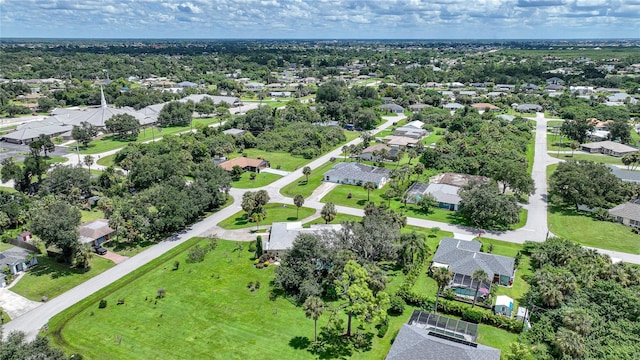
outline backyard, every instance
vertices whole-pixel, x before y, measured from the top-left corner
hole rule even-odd
[[[232,187],[236,188],[245,189],[256,188],[264,186],[269,184],[281,178],[282,176],[276,174],[265,172],[257,173],[246,171],[241,176],[239,180],[232,182]],[[255,174],[255,177],[252,181],[251,176]]]
[[[283,297],[270,298],[270,282],[274,276],[273,267],[259,270],[253,266],[252,255],[247,249],[247,244],[218,240],[218,246],[199,263],[186,263],[187,249],[203,240],[192,239],[51,319],[48,334],[69,353],[78,352],[91,359],[127,358],[132,359],[165,358],[205,358],[238,359],[259,358],[306,359],[314,357],[306,349],[313,338],[313,321],[306,318],[302,309]],[[384,359],[401,325],[407,321],[412,309],[408,306],[402,315],[390,317],[389,330],[383,338],[373,337],[371,351],[353,353],[352,359]],[[506,350],[515,336],[504,331],[486,326],[480,326],[478,341]],[[387,269],[390,290],[397,288],[404,278],[401,271]],[[319,330],[325,325],[329,316],[327,312],[317,321]],[[250,291],[246,285],[251,282],[262,284],[256,291]],[[103,299],[107,302],[105,308],[98,308],[98,302]],[[164,289],[165,297],[157,298],[158,289]]]
[[[281,187],[280,193],[285,196],[293,198],[295,195],[299,194],[306,198],[310,196],[317,187],[321,185],[324,177],[324,173],[330,170],[336,163],[344,161],[337,158],[335,162],[327,162],[312,170],[311,174],[307,182],[306,176],[303,176],[282,188]]]
[[[558,154],[553,152],[549,152],[549,155],[556,158],[564,160],[589,161],[605,164],[623,165],[621,158],[606,155],[596,154],[588,154],[583,152],[579,150],[576,150],[573,155],[569,154]]]
[[[296,217],[297,209],[295,205],[290,205],[279,203],[269,203],[264,206],[267,216],[260,224],[260,226],[266,226],[270,225],[274,222],[294,221],[308,217],[315,213],[315,209],[304,207],[299,208],[299,217]],[[240,211],[222,221],[218,224],[221,228],[229,230],[245,228],[256,227],[256,223],[249,221],[245,211]]]

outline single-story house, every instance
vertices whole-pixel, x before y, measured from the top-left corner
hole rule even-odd
[[[409,109],[412,111],[420,111],[426,108],[430,107],[430,105],[419,103],[417,104],[415,104],[409,105]]]
[[[501,115],[497,115],[496,117],[510,122],[514,120],[516,117],[512,115],[502,114]]]
[[[434,176],[430,178],[429,184],[418,182],[413,183],[407,191],[408,199],[407,203],[418,203],[421,197],[427,194],[431,194],[438,203],[439,208],[457,211],[461,198],[458,194],[461,189],[471,183],[475,183],[479,184],[489,182],[490,179],[486,177],[466,174],[446,172]]]
[[[289,91],[273,91],[275,92],[271,92],[268,94],[272,97],[291,97],[291,94],[293,94]]]
[[[505,95],[505,93],[504,92],[496,91],[491,91],[493,92],[488,92],[486,95],[489,97],[493,98],[498,97]]]
[[[392,150],[397,153],[397,149],[393,149],[384,144],[376,144],[365,148],[359,156],[361,160],[377,162],[380,160],[377,155],[380,150],[386,150],[389,155],[388,159],[391,159],[391,154]]]
[[[476,289],[477,285],[476,281],[472,280],[473,273],[477,270],[484,270],[488,276],[490,283],[494,283],[505,286],[512,286],[515,274],[515,269],[514,258],[498,255],[480,252],[481,243],[474,240],[469,241],[450,238],[443,238],[440,243],[432,260],[431,268],[443,267],[447,268],[453,273],[453,277],[450,286],[456,289]],[[490,291],[490,284],[483,283],[480,287]]]
[[[616,93],[609,96],[607,96],[607,102],[620,104],[624,104],[625,100],[629,99],[628,100],[630,104],[637,104],[638,100],[632,97],[626,93],[618,92],[620,93]]]
[[[505,316],[511,318],[514,307],[514,300],[506,295],[497,295],[495,303],[493,310],[495,315],[500,315]]]
[[[423,129],[424,123],[416,120],[395,129],[393,135],[396,136],[404,136],[419,139],[423,137],[428,135],[428,130]]]
[[[640,228],[640,199],[636,199],[623,204],[621,204],[613,208],[608,211],[609,215],[613,217],[617,222],[628,226],[636,228]]]
[[[386,144],[391,147],[400,148],[412,147],[419,143],[420,139],[404,136],[388,135],[383,138]]]
[[[501,350],[476,343],[478,328],[477,324],[451,318],[441,315],[418,310],[414,310],[407,324],[403,324],[394,340],[385,360],[421,360],[425,359],[436,360],[500,360]]]
[[[244,88],[248,90],[262,90],[265,86],[264,84],[256,82],[250,82],[245,84]]]
[[[12,275],[26,270],[38,264],[37,257],[32,255],[31,251],[18,247],[11,247],[0,254],[0,287],[6,286],[6,278],[2,271],[5,268],[9,268]]]
[[[537,104],[515,104],[513,105],[512,105],[514,109],[520,112],[540,112],[543,110],[542,106],[541,106]]]
[[[343,162],[337,164],[330,170],[324,174],[324,180],[330,182],[342,184],[347,184],[360,186],[367,182],[373,182],[379,188],[383,187],[389,179],[391,171],[389,169],[381,167],[370,166],[353,162]]]
[[[612,173],[617,177],[623,181],[633,183],[640,184],[640,171],[629,170],[623,169],[617,166],[609,164],[610,165],[605,165],[610,168]]]
[[[457,103],[447,103],[441,106],[445,109],[451,110],[455,110],[459,109],[464,108],[464,105]]]
[[[638,151],[638,149],[627,145],[611,141],[600,141],[591,143],[581,144],[581,150],[590,153],[600,153],[613,156],[615,157],[619,157]]]
[[[479,110],[482,110],[487,111],[485,110],[494,111],[498,111],[501,109],[497,106],[489,103],[475,103],[470,106],[472,107]]]
[[[291,248],[295,239],[297,238],[299,234],[308,233],[318,234],[327,231],[340,231],[343,225],[337,224],[316,224],[312,225],[308,228],[303,228],[302,223],[298,221],[299,222],[274,222],[271,227],[268,240],[262,244],[264,251],[273,252],[279,254],[281,254]]]
[[[535,91],[539,90],[539,87],[537,85],[530,83],[525,83],[520,86],[520,90],[525,91]]]
[[[445,184],[438,184],[432,183],[427,185],[417,182],[416,181],[408,191],[412,190],[414,186],[422,188],[421,184],[426,186],[422,195],[431,194],[438,203],[438,208],[447,209],[453,211],[457,211],[459,207],[459,204],[462,200],[458,193],[461,189],[461,187]],[[416,203],[419,201],[421,196],[414,196]]]
[[[240,166],[243,170],[255,172],[259,173],[261,170],[269,167],[269,162],[263,159],[256,159],[245,157],[239,157],[229,160],[228,160],[219,164],[222,168],[228,171],[232,170],[234,166]]]
[[[224,134],[238,136],[240,136],[244,135],[247,131],[245,130],[233,128],[222,131],[224,132],[222,133]]]
[[[178,87],[183,88],[197,87],[200,86],[196,83],[195,83],[188,81],[183,81],[176,84],[174,84]]]
[[[391,103],[387,103],[379,106],[380,110],[388,112],[396,113],[401,114],[404,112],[404,108],[402,106],[395,104]]]
[[[494,89],[505,91],[509,91],[510,92],[514,91],[516,86],[511,84],[496,84],[494,87]]]
[[[104,219],[97,219],[90,222],[82,225],[78,228],[80,235],[79,241],[84,244],[88,244],[91,246],[96,247],[110,240],[110,236],[116,231],[109,227],[108,220]]]
[[[546,80],[546,83],[550,85],[552,84],[563,85],[565,84],[565,81],[557,77],[553,77]]]

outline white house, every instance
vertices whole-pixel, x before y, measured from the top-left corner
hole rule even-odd
[[[390,169],[366,165],[353,162],[343,162],[337,164],[330,170],[324,174],[324,180],[330,182],[341,184],[345,184],[361,186],[367,182],[375,183],[377,188],[383,187],[390,178]]]

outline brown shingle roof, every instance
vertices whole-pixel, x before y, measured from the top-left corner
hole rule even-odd
[[[227,171],[231,171],[234,166],[240,166],[241,168],[252,167],[258,168],[265,160],[260,159],[256,159],[244,157],[239,157],[224,162],[219,165]]]

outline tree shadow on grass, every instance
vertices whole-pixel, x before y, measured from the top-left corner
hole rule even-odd
[[[38,265],[32,268],[30,268],[28,272],[30,276],[49,276],[53,279],[69,276],[76,274],[82,274],[86,273],[86,269],[74,268],[70,267],[69,264],[63,263],[58,263],[55,258],[49,257],[45,255],[41,255],[37,257],[38,259]]]
[[[297,336],[292,338],[289,342],[289,346],[297,350],[307,349],[311,343],[309,339],[307,337]]]

